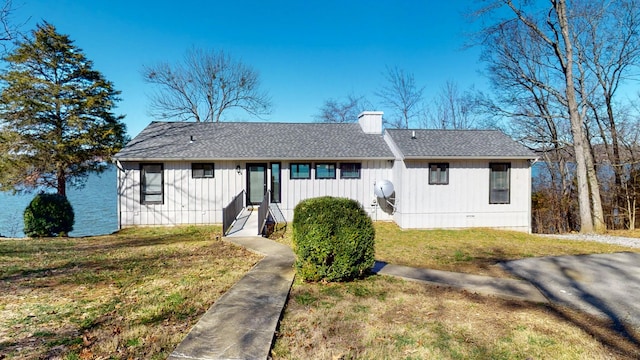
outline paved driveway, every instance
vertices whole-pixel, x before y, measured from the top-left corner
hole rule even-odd
[[[640,253],[626,253],[621,253],[578,256],[567,256],[532,258],[507,262],[502,264],[506,270],[532,283],[551,301],[570,306],[594,315],[603,316],[612,320],[616,324],[622,326],[625,322],[640,330]]]

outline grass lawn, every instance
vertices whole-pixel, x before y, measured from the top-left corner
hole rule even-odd
[[[220,240],[221,227],[128,228],[115,235],[83,238],[69,238],[0,240],[0,359],[165,359],[212,304],[250,269],[261,257]]]
[[[640,252],[640,249],[631,249],[626,247],[595,242],[580,242],[541,237],[520,232],[485,229],[447,230],[400,230],[398,226],[389,222],[377,222],[376,227],[376,259],[393,264],[502,277],[510,276],[495,264],[499,262],[530,257],[608,253],[627,251]]]
[[[283,317],[272,353],[274,359],[383,359],[625,359],[640,358],[639,335],[630,340],[618,334],[607,322],[566,308],[514,301],[414,283],[383,276],[373,276],[353,283],[333,284],[295,282]],[[495,264],[500,261],[536,256],[605,253],[640,250],[600,243],[559,240],[520,233],[482,229],[423,231],[418,230],[402,231],[392,223],[377,222],[376,227],[376,258],[390,263],[495,276],[509,276]],[[291,231],[279,235],[278,241],[292,245]]]

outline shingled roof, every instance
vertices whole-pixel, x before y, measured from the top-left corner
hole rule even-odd
[[[394,159],[393,154],[380,134],[365,134],[358,123],[342,124],[310,123],[260,123],[248,122],[234,123],[152,122],[114,157],[118,160],[125,161],[192,160],[294,160],[311,159],[315,160],[364,159]]]
[[[537,157],[531,150],[516,142],[504,133],[494,130],[410,130],[390,129],[386,131],[406,159],[435,158],[460,158],[509,159],[533,159]]]

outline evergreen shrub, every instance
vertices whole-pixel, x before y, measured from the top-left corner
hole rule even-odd
[[[74,212],[70,203],[66,197],[58,194],[46,193],[38,193],[24,211],[24,231],[27,236],[32,237],[41,237],[66,236],[73,230],[74,220]]]
[[[296,267],[297,274],[305,281],[345,281],[360,277],[368,273],[374,264],[374,242],[375,232],[371,219],[357,201],[351,199],[331,197],[328,196],[308,199],[301,202],[294,208],[294,218],[292,223],[295,252],[297,256]]]

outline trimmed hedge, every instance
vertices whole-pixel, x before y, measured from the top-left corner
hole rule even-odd
[[[43,237],[66,236],[73,230],[74,220],[74,212],[70,203],[66,197],[58,194],[46,193],[38,193],[30,203],[24,212],[24,231],[27,236],[32,237]]]
[[[297,273],[304,281],[343,281],[361,277],[369,272],[374,264],[374,245],[375,231],[371,219],[357,201],[349,199],[332,197],[328,196],[304,200],[297,205],[294,210],[293,229],[293,238],[297,257],[296,266]]]

